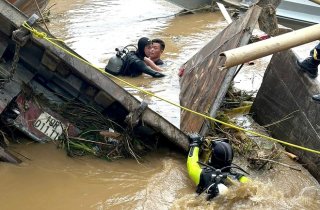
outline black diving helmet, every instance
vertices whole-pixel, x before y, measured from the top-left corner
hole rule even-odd
[[[234,151],[231,145],[230,144],[228,139],[224,138],[222,139],[212,140],[210,143],[209,147],[211,150],[211,154],[208,160],[208,164],[213,167],[217,169],[220,169],[227,166],[230,166],[233,160],[234,155]]]

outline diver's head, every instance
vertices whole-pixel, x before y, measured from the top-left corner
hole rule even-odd
[[[145,37],[143,37],[139,39],[138,44],[138,48],[137,53],[139,58],[143,60],[145,56],[146,57],[149,57],[150,55],[150,51],[152,47],[152,43],[151,40]]]
[[[226,166],[230,166],[233,160],[234,152],[232,147],[228,142],[219,140],[217,140],[211,142],[211,147],[212,153],[211,151],[211,156],[209,159],[209,165],[210,165],[217,169],[220,169]]]

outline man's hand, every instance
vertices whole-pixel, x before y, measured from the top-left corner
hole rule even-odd
[[[190,147],[200,147],[201,143],[202,145],[203,139],[204,138],[201,138],[198,134],[194,133],[195,134],[189,134],[189,137]]]

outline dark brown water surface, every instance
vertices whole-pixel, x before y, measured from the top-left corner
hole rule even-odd
[[[247,168],[247,162],[238,157],[234,161],[251,173],[252,183],[231,187],[227,195],[219,197],[208,203],[203,196],[196,197],[194,183],[189,179],[186,167],[186,155],[171,149],[160,149],[146,156],[147,161],[139,164],[134,160],[123,160],[109,162],[90,156],[78,159],[73,159],[67,156],[65,150],[57,149],[53,143],[45,144],[29,143],[29,139],[20,139],[21,145],[12,145],[15,150],[31,159],[31,161],[19,156],[24,162],[19,165],[0,163],[0,177],[1,181],[0,202],[0,210],[41,209],[47,210],[110,209],[263,209],[320,209],[320,185],[304,170],[300,172],[276,165],[272,170],[262,171],[252,171]],[[179,84],[177,74],[181,65],[227,26],[220,12],[208,12],[174,17],[173,15],[182,9],[161,0],[53,0],[49,5],[56,4],[51,13],[51,21],[48,26],[51,33],[64,41],[79,54],[98,67],[104,68],[109,58],[114,55],[114,48],[131,44],[135,44],[140,37],[161,38],[166,42],[166,48],[162,58],[169,64],[165,71],[167,78],[155,79],[148,76],[141,76],[137,78],[121,78],[137,86],[167,99],[175,103],[179,103]],[[236,87],[248,90],[257,90],[262,79],[264,70],[270,58],[266,57],[255,61],[256,65],[246,66],[235,80]],[[180,119],[179,109],[167,103],[146,95],[117,81],[139,99],[147,98],[152,108],[178,127]],[[303,169],[300,165],[283,156],[280,161]],[[252,126],[251,119],[239,118],[243,126]],[[310,46],[297,49],[302,55]],[[166,18],[155,18],[170,16]]]

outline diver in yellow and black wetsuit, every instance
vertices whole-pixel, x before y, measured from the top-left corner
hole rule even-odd
[[[318,67],[320,63],[320,43],[318,43],[310,52],[310,56],[303,60],[298,59],[297,62],[297,63],[301,70],[307,73],[308,77],[312,78],[316,78],[318,75]]]
[[[208,200],[218,195],[219,193],[222,194],[227,191],[227,188],[224,184],[223,180],[229,178],[236,179],[243,183],[247,182],[248,178],[243,175],[232,170],[229,169],[235,168],[247,173],[237,165],[231,166],[234,154],[233,147],[229,144],[227,139],[223,139],[211,141],[210,145],[211,153],[208,161],[208,165],[198,161],[198,156],[199,152],[203,139],[196,134],[189,134],[190,144],[190,148],[187,163],[187,167],[190,178],[195,182],[198,188],[196,192],[200,194],[205,191],[208,195]],[[205,167],[203,170],[198,164],[204,165]]]

